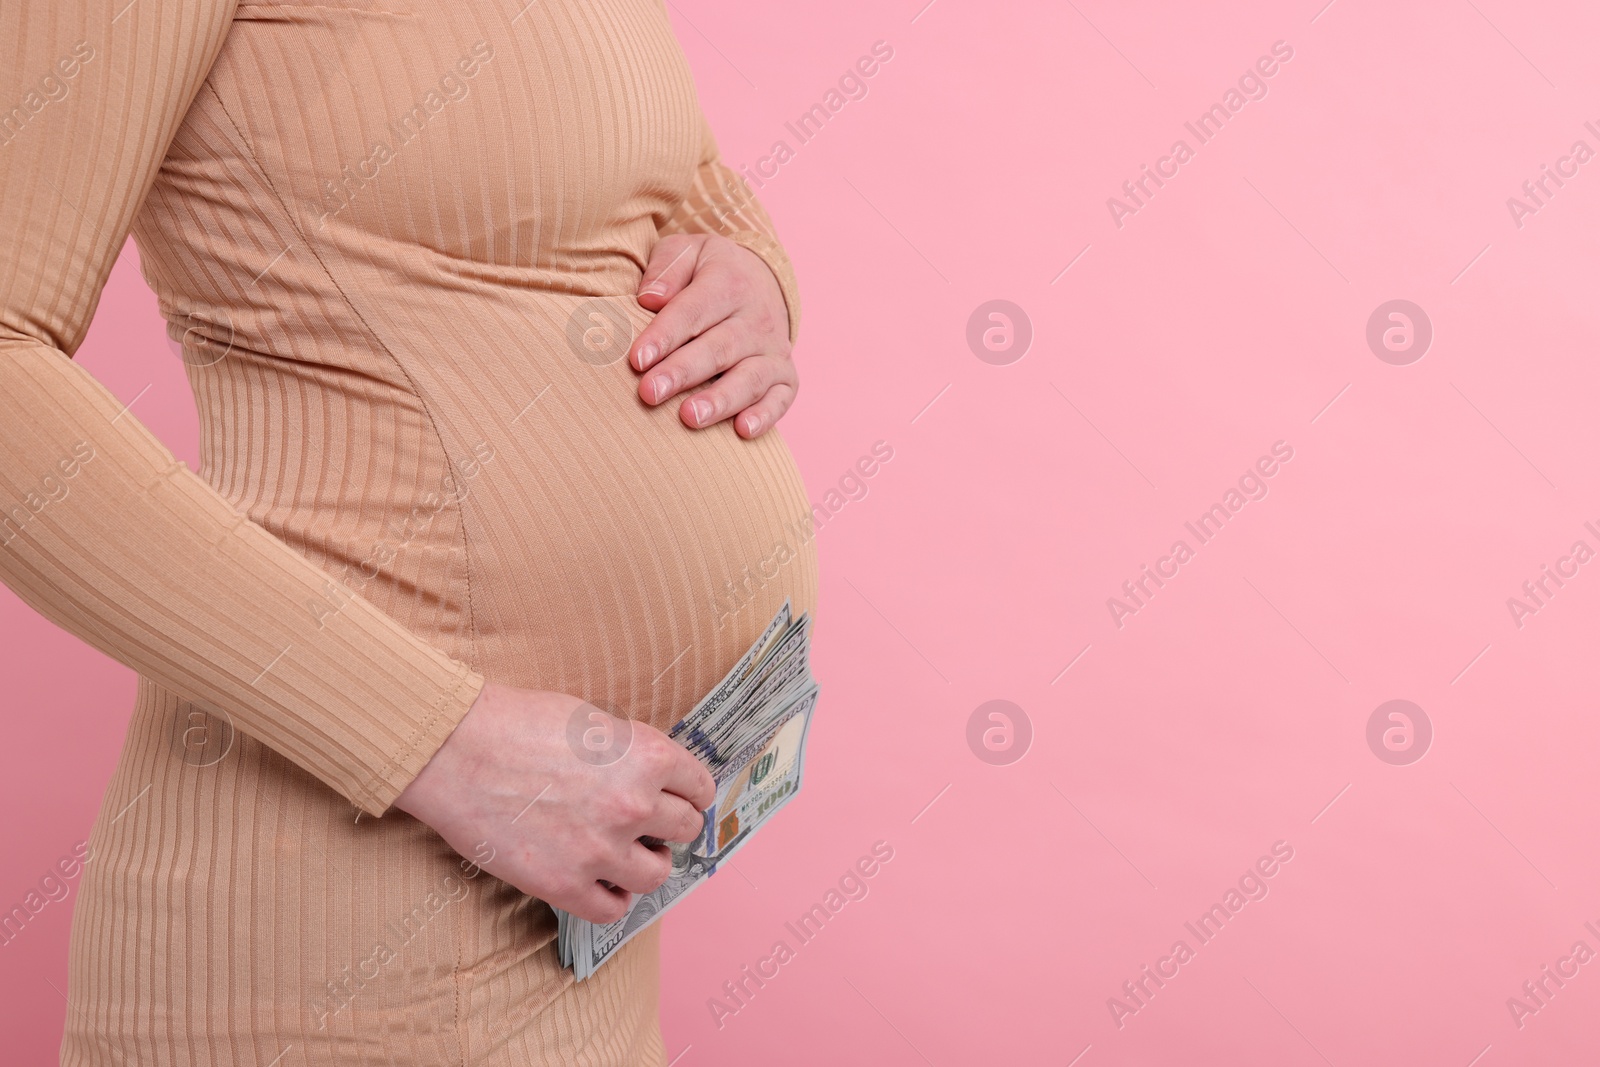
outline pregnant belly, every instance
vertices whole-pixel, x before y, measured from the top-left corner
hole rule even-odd
[[[520,366],[527,385],[506,391],[511,422],[490,457],[462,487],[476,665],[493,681],[572,693],[615,712],[665,727],[679,718],[722,676],[788,596],[798,611],[814,611],[817,578],[808,499],[792,456],[776,431],[744,441],[727,421],[705,430],[691,430],[677,417],[678,399],[651,409],[636,398],[637,376],[620,357],[632,332],[596,349],[582,344],[594,304],[573,298],[557,305],[576,329],[562,332],[563,343],[539,346],[531,363]],[[634,332],[648,320],[648,312],[625,309]]]
[[[185,356],[200,410],[203,474],[239,508],[327,569],[336,583],[306,607],[313,626],[357,592],[435,645],[504,684],[572,693],[617,713],[663,726],[677,721],[732,665],[788,596],[797,611],[814,611],[817,577],[809,503],[793,458],[775,430],[752,441],[738,437],[729,421],[697,431],[679,421],[676,399],[652,409],[637,398],[638,377],[621,356],[651,315],[630,298],[596,298],[482,284],[467,302],[425,288],[364,281],[348,289],[363,321],[322,328],[299,343],[296,360],[264,353],[241,341],[221,361]],[[609,346],[591,333],[597,307],[616,332]]]

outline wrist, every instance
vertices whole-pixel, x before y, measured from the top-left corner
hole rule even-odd
[[[485,706],[499,699],[506,686],[485,680],[480,674],[468,679],[473,686],[464,711],[457,715],[449,732],[441,738],[430,754],[392,801],[394,807],[420,818],[444,783],[452,778],[461,746],[455,743],[474,729],[478,720],[483,719]]]
[[[793,266],[783,246],[771,235],[753,230],[741,230],[722,235],[753,253],[763,261],[775,278],[784,300],[788,316],[788,332],[790,344],[794,344],[798,335],[801,312],[800,296]]]

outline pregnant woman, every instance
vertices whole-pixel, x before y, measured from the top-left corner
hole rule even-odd
[[[810,511],[792,458],[772,428],[797,388],[789,353],[800,312],[790,266],[765,213],[719,157],[660,0],[23,0],[0,14],[0,268],[0,578],[30,606],[140,674],[133,720],[94,827],[72,934],[63,1065],[662,1065],[656,926],[580,984],[558,966],[552,905],[605,921],[667,876],[667,841],[690,840],[713,793],[709,775],[663,735],[736,660],[784,600],[814,611],[816,559],[790,532]],[[107,275],[130,229],[199,405],[201,469],[175,461],[125,405],[73,362]],[[576,757],[573,724],[591,725],[584,701],[632,721],[627,755],[611,763]]]

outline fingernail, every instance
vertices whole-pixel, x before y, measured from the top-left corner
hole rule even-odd
[[[665,291],[665,286],[657,282],[653,282],[639,289],[639,295],[662,295]]]
[[[702,424],[712,413],[712,405],[708,401],[698,399],[690,401],[690,410],[693,420],[698,424]]]
[[[642,371],[647,369],[659,358],[659,348],[653,343],[648,343],[638,350],[639,365],[638,369]]]
[[[651,384],[652,394],[656,402],[662,401],[670,387],[670,377],[664,373],[653,378]]]
[[[753,436],[759,431],[762,424],[762,419],[758,416],[752,416],[747,419],[746,426],[747,433]]]

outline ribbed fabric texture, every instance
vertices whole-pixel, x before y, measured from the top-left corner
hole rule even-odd
[[[632,297],[656,239],[671,232],[722,232],[763,257],[781,283],[795,335],[800,309],[792,270],[765,212],[718,154],[662,6],[648,0],[348,0],[255,4],[203,0],[68,1],[0,7],[0,385],[0,579],[43,615],[140,673],[128,740],[96,823],[73,927],[63,1065],[660,1064],[657,934],[640,937],[590,981],[575,986],[556,964],[551,910],[470,865],[392,803],[466,713],[485,679],[570,693],[665,728],[736,660],[785,597],[814,612],[817,575],[804,487],[778,434],[743,442],[728,423],[700,432],[640,403],[622,352],[649,316]],[[190,471],[72,359],[128,233],[186,364],[200,416],[202,469]]]

